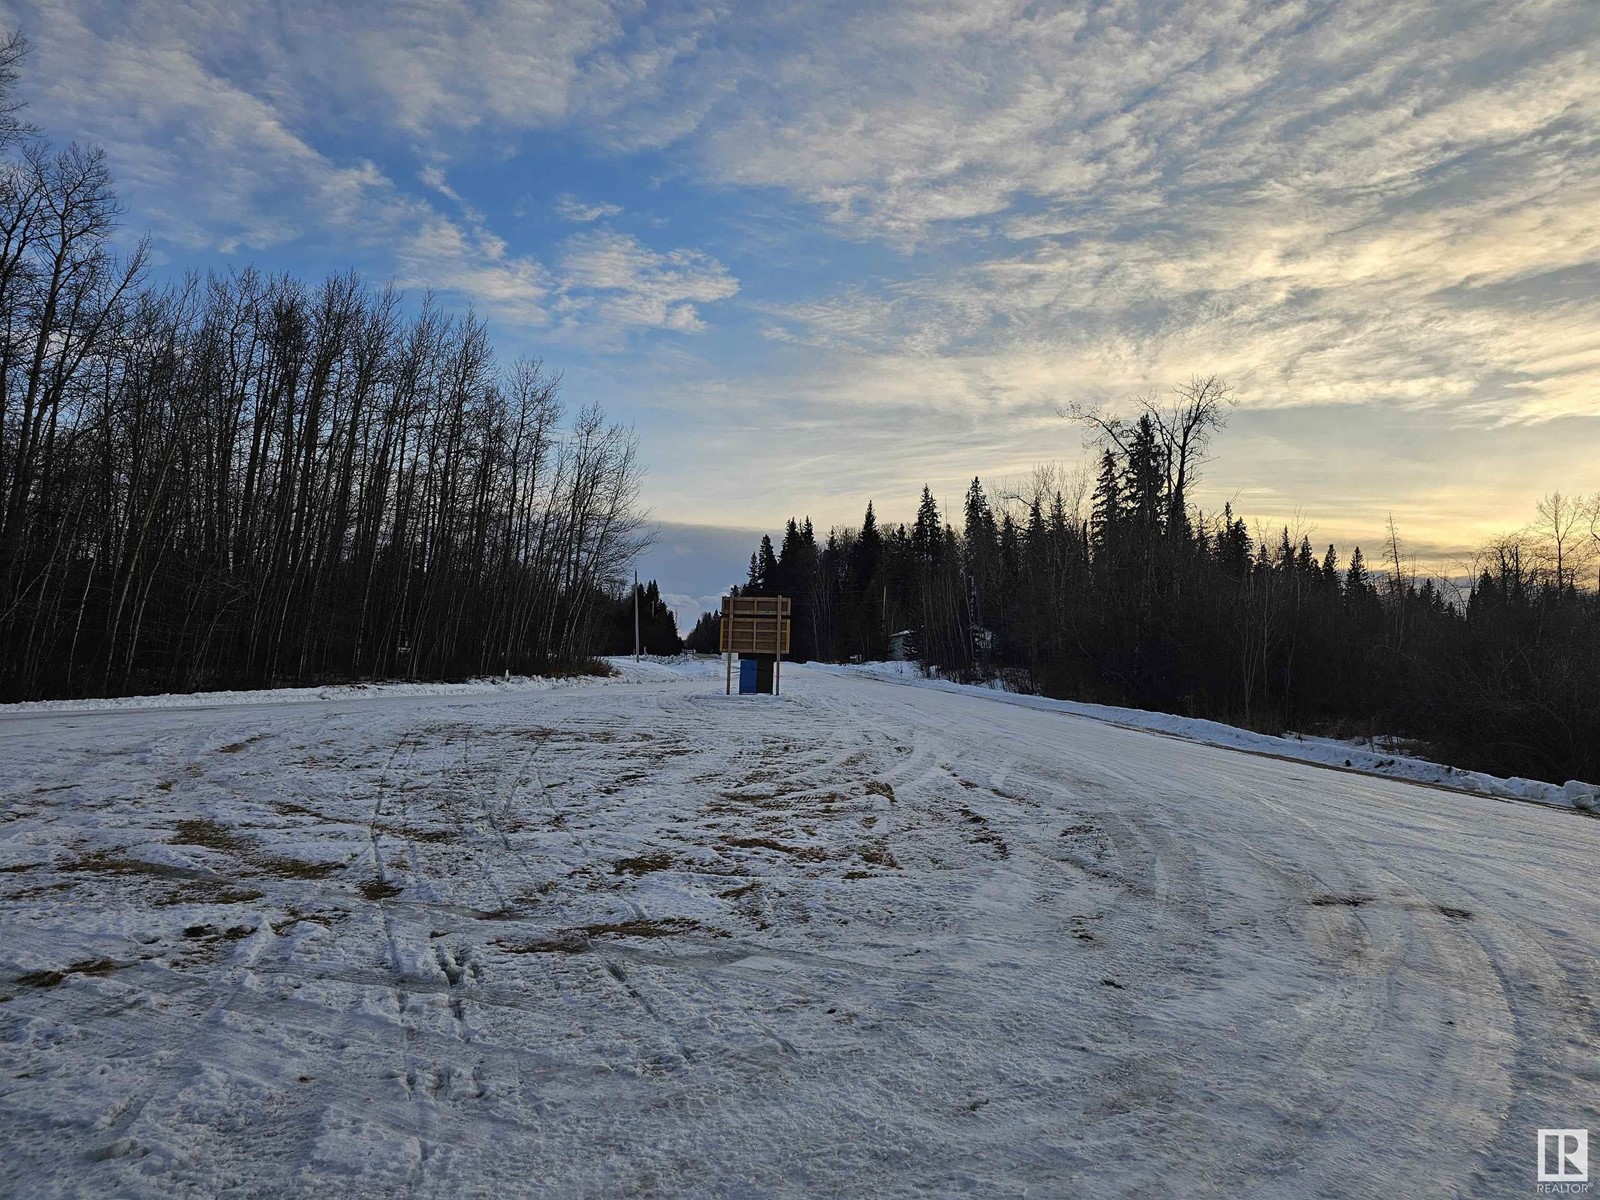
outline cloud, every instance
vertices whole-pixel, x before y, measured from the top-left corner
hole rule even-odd
[[[921,471],[955,485],[966,470],[1014,471],[1062,432],[1053,412],[1063,401],[1108,402],[1213,369],[1232,378],[1251,413],[1343,414],[1333,435],[1357,442],[1412,414],[1436,441],[1453,429],[1573,428],[1596,415],[1600,365],[1600,84],[1588,47],[1600,43],[1600,7],[1586,0],[1283,0],[1176,4],[1161,0],[1046,6],[1012,0],[758,6],[487,0],[466,10],[452,2],[281,7],[265,1],[59,0],[12,5],[37,45],[25,84],[58,127],[109,144],[135,214],[175,244],[238,251],[323,245],[469,297],[581,353],[607,352],[606,383],[684,417],[684,429],[655,435],[691,465],[652,478],[677,511],[740,512],[753,495],[748,478],[697,471],[698,451],[783,445],[756,489],[779,511],[825,481],[843,511]],[[517,206],[584,226],[530,246],[541,222],[513,222],[483,194],[478,161],[506,164],[543,137],[604,163],[603,183],[564,175]],[[738,296],[760,342],[755,367],[696,338],[697,350],[630,357],[640,331],[701,332],[707,306]],[[662,250],[607,227],[646,176],[672,184],[648,194]],[[714,255],[686,244],[684,207],[701,204],[721,222]]]
[[[461,216],[449,217],[398,186],[386,171],[370,159],[339,160],[319,150],[270,99],[206,64],[219,50],[201,35],[228,27],[219,9],[198,11],[192,26],[155,20],[161,6],[134,3],[127,11],[88,4],[34,9],[27,26],[36,48],[28,76],[40,80],[32,99],[73,135],[108,144],[121,190],[136,197],[139,223],[150,222],[159,236],[191,250],[216,249],[226,254],[257,253],[285,245],[338,241],[340,267],[358,256],[407,284],[453,290],[517,319],[539,323],[549,320],[542,303],[551,285],[543,267],[530,258],[513,255],[448,183],[439,165],[423,166],[418,177],[427,188],[453,202]]]
[[[418,174],[418,179],[426,186],[458,204],[463,204],[462,197],[448,184],[444,170],[436,165],[430,165],[422,167]]]
[[[1488,87],[1433,98],[1355,107],[1341,100],[1314,125],[1287,99],[1268,104],[1234,136],[1213,135],[1190,169],[1172,169],[1166,183],[1107,179],[1084,198],[1014,216],[953,269],[770,309],[769,337],[901,358],[932,353],[987,365],[988,377],[1028,390],[1046,384],[1062,395],[1136,390],[1198,370],[1219,370],[1247,384],[1250,403],[1275,405],[1359,401],[1456,406],[1493,421],[1593,412],[1600,333],[1594,300],[1560,283],[1600,257],[1599,82],[1572,53],[1556,53]],[[1282,160],[1264,171],[1265,145]]]
[[[681,249],[663,253],[649,249],[631,235],[597,230],[576,235],[567,241],[560,259],[566,311],[569,315],[597,314],[608,325],[620,328],[653,328],[695,333],[705,328],[695,306],[726,299],[738,293],[739,283],[720,262],[698,251]]]
[[[620,206],[608,203],[585,204],[568,192],[557,197],[553,207],[556,213],[561,219],[576,223],[590,223],[620,214],[624,211]]]
[[[941,400],[980,406],[995,389],[1100,396],[1216,368],[1249,383],[1250,403],[1289,405],[1353,401],[1444,406],[1489,423],[1595,412],[1600,304],[1561,283],[1600,258],[1600,80],[1583,48],[1600,38],[1600,8],[1574,0],[1449,6],[1380,2],[1261,5],[1236,0],[1202,7],[1130,3],[1048,12],[1020,4],[904,6],[782,18],[759,40],[733,20],[690,78],[667,80],[688,111],[705,111],[692,139],[663,122],[660,144],[682,144],[716,184],[780,190],[813,207],[843,237],[900,248],[907,270],[846,278],[806,300],[761,304],[768,340],[877,356],[884,376],[917,375],[913,359],[949,357],[976,389]],[[740,78],[736,101],[709,99],[704,79]],[[647,140],[655,104],[636,115],[632,136]],[[853,408],[882,401],[865,389],[840,400]]]

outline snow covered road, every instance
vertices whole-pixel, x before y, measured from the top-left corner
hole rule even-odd
[[[725,697],[713,664],[639,668],[629,681],[557,690],[0,716],[0,1192],[19,1195],[1015,1195],[1532,1196],[1537,1128],[1600,1127],[1600,819],[1276,760],[965,695],[785,667],[783,698]]]

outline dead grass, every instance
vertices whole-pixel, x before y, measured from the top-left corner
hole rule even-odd
[[[900,869],[898,863],[886,846],[874,845],[861,848],[857,852],[858,857],[864,862],[874,866],[896,870]]]
[[[664,851],[658,851],[617,861],[613,866],[612,874],[624,874],[641,875],[657,871],[670,869],[675,861],[671,854]]]
[[[498,942],[494,943],[509,952],[520,954],[560,953],[568,954],[581,953],[588,948],[585,938],[575,933],[558,935],[554,938],[517,943]]]
[[[251,844],[239,835],[216,822],[205,818],[179,820],[174,827],[175,835],[168,841],[173,844],[192,845],[228,853],[239,854],[249,849]]]
[[[36,988],[48,988],[57,986],[70,975],[76,974],[97,976],[107,974],[129,964],[120,964],[108,959],[99,959],[76,963],[60,970],[41,970],[27,973],[18,978],[17,982],[20,986]]]
[[[263,893],[252,889],[236,887],[224,881],[212,880],[195,880],[155,901],[160,906],[174,906],[184,904],[204,904],[227,905],[252,903],[263,898]]]
[[[224,928],[208,924],[198,924],[184,928],[184,937],[195,939],[220,940],[241,940],[254,932],[254,927],[239,925]]]
[[[965,821],[977,827],[972,836],[972,841],[990,846],[1001,859],[1009,858],[1009,846],[1001,837],[993,832],[986,818],[964,806],[960,810]]]
[[[669,917],[636,919],[616,923],[596,924],[582,927],[582,932],[589,937],[617,936],[647,938],[668,937],[700,929],[702,923],[692,918]]]
[[[671,937],[702,930],[702,923],[691,918],[668,917],[637,919],[613,923],[604,923],[561,929],[553,937],[518,943],[495,943],[509,952],[521,954],[544,953],[579,953],[589,949],[589,942],[594,938],[617,937],[652,939]],[[724,931],[712,930],[711,936],[724,937],[731,936]]]
[[[217,879],[213,873],[169,864],[148,862],[143,860],[125,858],[111,852],[99,851],[84,856],[60,868],[64,871],[79,872],[118,876],[125,875],[140,875],[160,879],[176,879],[200,881],[209,881]]]
[[[413,841],[427,843],[441,843],[452,839],[454,835],[451,831],[442,829],[422,829],[398,825],[392,825],[379,822],[374,824],[374,828],[380,832]]]
[[[248,838],[207,818],[177,821],[171,844],[193,845],[234,856],[260,873],[280,878],[313,880],[325,878],[343,868],[343,863],[314,862],[272,854],[263,850]]]
[[[770,838],[760,837],[729,837],[724,840],[726,846],[735,848],[754,849],[767,849],[793,855],[799,853],[799,848],[782,843]]]

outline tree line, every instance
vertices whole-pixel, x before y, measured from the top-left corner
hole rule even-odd
[[[7,104],[0,108],[0,699],[264,685],[371,676],[423,678],[557,669],[584,661],[607,633],[626,567],[642,541],[638,441],[593,405],[567,413],[558,378],[535,359],[498,363],[483,321],[472,313],[450,315],[430,298],[408,308],[401,295],[343,274],[316,284],[248,269],[151,285],[143,245],[119,256],[112,242],[122,215],[102,150],[49,147]],[[10,97],[25,46],[18,34],[0,44],[0,96]]]
[[[662,597],[656,579],[644,584],[635,581],[632,589],[613,602],[604,639],[603,653],[614,655],[631,655],[637,647],[645,654],[660,656],[673,656],[683,652],[684,644],[677,628],[675,615]]]
[[[992,490],[973,478],[955,525],[924,487],[914,522],[881,525],[870,502],[860,526],[832,528],[820,541],[809,520],[790,521],[777,544],[765,536],[751,559],[745,592],[792,596],[796,658],[884,659],[894,634],[928,666],[956,679],[1007,677],[1018,686],[1047,695],[1166,711],[1269,730],[1357,736],[1381,733],[1413,739],[1440,758],[1469,768],[1553,780],[1600,778],[1600,594],[1593,572],[1600,557],[1600,494],[1584,502],[1554,494],[1541,502],[1534,524],[1485,546],[1458,585],[1418,576],[1392,523],[1375,566],[1357,546],[1347,558],[1288,530],[1254,530],[1230,508],[1203,514],[1188,499],[1232,398],[1225,384],[1212,377],[1139,402],[1136,417],[1114,420],[1089,412],[1069,412],[1093,431],[1100,451],[1094,474],[1042,469],[1021,484]],[[691,649],[716,644],[716,618],[708,613],[689,639]]]

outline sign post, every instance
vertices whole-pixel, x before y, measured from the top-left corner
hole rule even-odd
[[[791,602],[788,597],[730,596],[723,597],[720,629],[721,647],[726,656],[726,692],[731,695],[733,657],[735,653],[756,658],[771,657],[773,668],[773,693],[780,694],[781,658],[790,649],[791,629]]]

